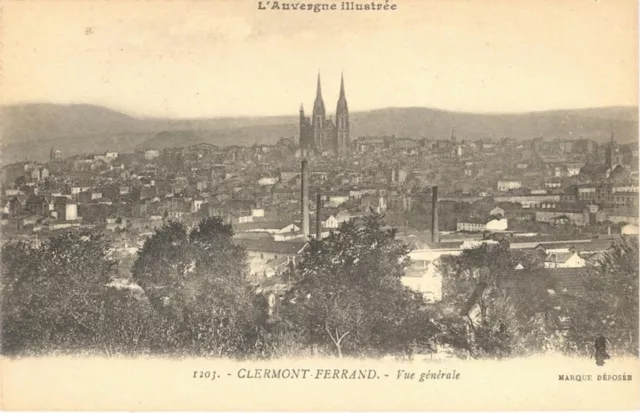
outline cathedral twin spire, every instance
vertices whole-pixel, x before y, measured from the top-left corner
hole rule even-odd
[[[316,96],[314,104],[314,114],[319,114],[319,112],[325,113],[325,108],[322,96],[321,85],[321,78],[319,72],[317,78],[317,83]],[[348,109],[344,84],[344,77],[342,72],[341,74],[341,79],[339,95],[338,103],[336,113],[336,117],[340,111]]]
[[[334,125],[332,121],[326,119],[326,111],[322,95],[320,74],[318,72],[316,94],[312,115],[310,121],[305,117],[302,104],[300,110],[300,145],[302,149],[315,149],[320,151],[329,150],[334,150],[339,154],[350,152],[349,151],[350,142],[349,137],[349,128],[348,109],[344,84],[344,77],[341,75],[340,91],[336,111],[336,124]]]
[[[321,114],[324,118],[325,114],[325,108],[322,96],[321,89],[321,82],[320,73],[318,73],[317,82],[316,98],[315,99],[313,111],[314,119]]]
[[[336,113],[336,117],[342,111],[348,111],[344,85],[344,77],[342,73],[341,76],[341,81],[339,97],[337,105]]]

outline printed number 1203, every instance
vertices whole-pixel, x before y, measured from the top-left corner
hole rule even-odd
[[[214,380],[220,376],[214,371],[194,371],[193,374],[193,378],[196,379],[205,379]]]

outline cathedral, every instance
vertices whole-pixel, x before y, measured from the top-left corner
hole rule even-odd
[[[335,125],[330,116],[327,120],[325,107],[322,96],[320,76],[318,73],[317,86],[317,90],[311,118],[305,116],[304,109],[302,104],[300,108],[300,132],[299,145],[303,153],[309,153],[313,151],[320,153],[330,152],[340,156],[347,156],[350,151],[350,144],[349,113],[345,93],[344,80],[341,76],[341,82],[339,96],[337,103]]]

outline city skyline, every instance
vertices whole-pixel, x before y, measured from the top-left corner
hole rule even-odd
[[[397,2],[399,9],[394,15],[381,13],[313,13],[301,20],[299,15],[258,11],[253,2],[218,3],[190,2],[164,3],[160,8],[137,2],[124,4],[62,2],[57,4],[8,2],[5,7],[3,103],[48,102],[60,104],[80,103],[103,106],[138,117],[202,118],[206,117],[295,115],[301,101],[315,92],[314,80],[319,70],[327,85],[338,84],[342,70],[349,83],[351,111],[356,112],[388,107],[427,107],[451,111],[482,113],[513,113],[574,108],[616,106],[637,106],[637,80],[635,4],[627,1],[591,2],[576,0],[561,3],[520,1],[490,5],[483,0],[474,2]],[[338,89],[325,91],[328,102],[338,98]],[[37,28],[21,23],[38,20]]]

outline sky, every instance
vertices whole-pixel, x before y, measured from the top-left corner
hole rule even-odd
[[[33,102],[100,104],[135,116],[185,118],[248,115],[252,116],[296,114],[301,103],[312,109],[318,71],[322,77],[323,95],[328,113],[334,113],[342,70],[350,111],[390,107],[419,106],[469,112],[512,112],[602,106],[637,105],[638,91],[637,1],[633,0],[388,0],[398,8],[394,11],[325,11],[321,12],[258,10],[258,0],[163,0],[59,1],[11,0],[4,1],[2,36],[2,104]]]

